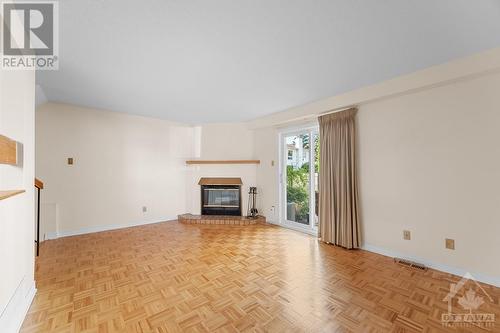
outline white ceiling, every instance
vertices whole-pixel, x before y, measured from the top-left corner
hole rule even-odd
[[[191,123],[245,121],[326,97],[334,95],[500,45],[500,0],[212,0],[134,0],[60,0],[60,71],[40,71],[36,77],[48,100]]]

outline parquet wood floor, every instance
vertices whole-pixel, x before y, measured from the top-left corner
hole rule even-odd
[[[349,251],[320,243],[313,237],[282,228],[266,225],[236,226],[210,226],[181,224],[175,221],[65,238],[44,242],[41,247],[41,255],[36,263],[37,294],[20,332],[156,332],[434,332],[500,332],[500,324],[486,329],[474,327],[444,328],[441,324],[441,314],[447,311],[447,303],[443,302],[451,282],[457,282],[460,278],[432,270],[423,272],[399,266],[390,258],[363,251]],[[492,312],[500,319],[499,288],[482,285],[493,299],[482,306],[482,312]]]

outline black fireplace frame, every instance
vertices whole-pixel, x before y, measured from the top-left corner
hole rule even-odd
[[[241,185],[201,185],[201,215],[215,215],[238,216],[242,216],[242,204]],[[232,189],[230,190],[238,189],[238,207],[231,207],[222,205],[218,206],[206,207],[205,204],[205,196],[204,194],[207,189],[215,189]]]

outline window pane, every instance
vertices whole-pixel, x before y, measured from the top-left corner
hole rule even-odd
[[[310,190],[309,186],[310,182],[309,161],[310,148],[311,146],[310,137],[307,133],[295,136],[289,136],[285,138],[285,143],[287,151],[286,181],[287,205],[286,210],[287,220],[309,225],[309,204],[310,200],[309,195]]]

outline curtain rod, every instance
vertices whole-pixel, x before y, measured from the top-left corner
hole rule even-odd
[[[353,106],[339,108],[337,109],[332,109],[323,113],[321,113],[315,116],[316,117],[318,117],[330,114],[345,111],[354,108],[358,108],[358,106],[356,105],[351,105]]]
[[[291,125],[289,124],[298,124],[302,123],[306,121],[311,121],[314,119],[318,120],[318,117],[334,113],[348,110],[354,108],[358,108],[358,105],[352,105],[352,106],[337,108],[338,109],[333,109],[321,113],[311,114],[304,117],[304,116],[288,120],[275,125],[276,128],[285,128],[289,126]]]

